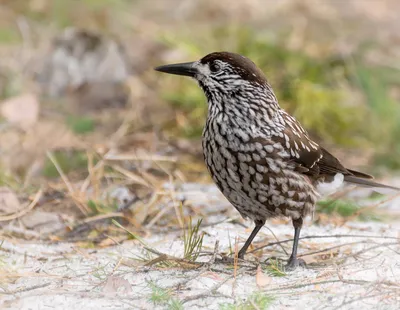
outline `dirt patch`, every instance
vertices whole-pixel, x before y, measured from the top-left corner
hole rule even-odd
[[[221,253],[228,253],[230,249],[235,247],[235,239],[241,246],[252,228],[251,222],[246,229],[241,223],[231,222],[222,215],[213,215],[199,228],[204,234],[203,246],[198,261],[207,263],[190,266],[166,266],[144,263],[137,259],[149,254],[137,240],[128,240],[108,247],[84,248],[77,243],[30,242],[4,239],[0,249],[0,261],[3,266],[1,277],[1,306],[7,309],[40,309],[51,308],[62,309],[74,307],[89,309],[147,309],[154,308],[165,309],[229,309],[229,304],[239,305],[251,300],[256,292],[268,300],[268,305],[276,309],[398,309],[400,305],[400,234],[399,223],[351,222],[338,226],[333,224],[313,225],[309,221],[303,229],[299,255],[308,263],[308,268],[289,272],[278,272],[270,265],[280,268],[279,260],[286,260],[291,247],[292,229],[291,225],[276,221],[269,222],[256,239],[253,249],[262,248],[246,256],[248,262],[240,262],[236,270],[233,265],[222,263],[219,259]],[[176,257],[182,257],[184,246],[181,230],[167,233],[153,233],[145,238],[146,243],[160,252]],[[223,210],[228,205],[213,187],[201,187],[202,192],[206,190],[216,196],[209,200],[208,210]],[[212,259],[216,240],[220,242],[215,263]],[[193,186],[189,187],[188,196],[193,195]]]

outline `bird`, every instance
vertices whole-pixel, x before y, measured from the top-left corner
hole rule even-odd
[[[296,119],[281,108],[273,90],[263,72],[248,57],[230,52],[213,52],[196,61],[158,66],[154,70],[165,73],[190,77],[196,80],[206,96],[208,107],[207,116],[202,135],[202,145],[204,160],[211,177],[228,201],[233,205],[243,218],[251,219],[255,225],[250,235],[238,253],[238,258],[243,259],[251,243],[269,218],[286,217],[291,219],[294,229],[294,234],[292,251],[286,266],[286,270],[293,270],[300,266],[305,267],[305,262],[297,257],[298,244],[304,218],[314,213],[316,204],[320,196],[319,188],[331,184],[340,185],[345,182],[368,187],[385,188],[396,190],[400,189],[373,181],[371,175],[347,168],[334,156],[312,139],[308,133]]]

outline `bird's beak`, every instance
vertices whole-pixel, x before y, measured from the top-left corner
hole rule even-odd
[[[194,77],[198,72],[198,70],[193,66],[195,62],[186,62],[188,63],[173,64],[156,67],[155,70],[158,71],[171,74],[187,76]]]

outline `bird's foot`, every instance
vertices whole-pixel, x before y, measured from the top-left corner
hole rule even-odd
[[[302,259],[301,259],[290,257],[290,258],[286,266],[285,267],[285,271],[292,271],[300,267],[306,268],[307,266],[304,260]]]
[[[243,262],[244,260],[243,258],[239,258],[239,257],[235,259],[235,257],[231,256],[229,256],[223,255],[221,259],[217,259],[218,262],[225,264],[234,264],[238,262]]]
[[[222,256],[222,258],[215,260],[218,262],[225,264],[234,264],[235,260],[234,262],[234,257],[226,256]]]

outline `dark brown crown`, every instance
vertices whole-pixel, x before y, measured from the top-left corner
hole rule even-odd
[[[229,63],[233,70],[245,80],[252,82],[256,82],[260,84],[264,84],[267,83],[266,77],[260,69],[249,59],[244,56],[235,53],[227,52],[214,52],[203,57],[200,61],[203,64],[212,64],[215,60],[219,60],[224,62]]]

